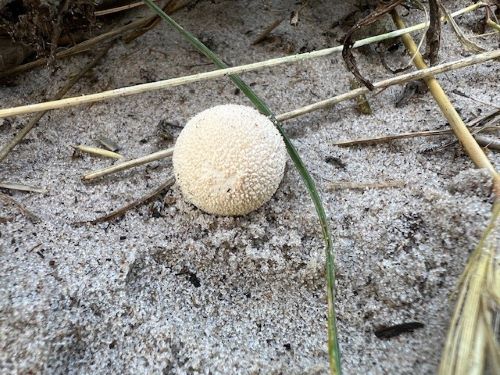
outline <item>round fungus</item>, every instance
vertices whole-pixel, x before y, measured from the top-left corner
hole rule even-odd
[[[201,112],[188,121],[177,139],[173,155],[173,164],[176,180],[186,200],[208,213],[220,215],[243,215],[257,209],[270,199],[277,189],[283,177],[287,157],[286,148],[282,137],[272,121],[251,107],[230,104],[216,106]]]

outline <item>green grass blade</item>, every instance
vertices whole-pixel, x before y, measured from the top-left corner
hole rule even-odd
[[[289,154],[303,180],[312,199],[320,222],[323,236],[326,246],[326,267],[327,289],[328,311],[328,350],[331,374],[341,375],[340,354],[337,337],[336,316],[334,307],[335,295],[335,284],[334,261],[333,244],[325,211],[320,197],[317,191],[315,183],[297,151],[273,113],[267,105],[245,82],[235,75],[228,76],[234,83],[249,99],[259,111],[271,119],[283,137]],[[166,22],[175,29],[200,52],[206,56],[217,66],[222,69],[228,67],[217,55],[208,48],[192,34],[179,25],[151,0],[144,0],[147,5],[152,9]]]

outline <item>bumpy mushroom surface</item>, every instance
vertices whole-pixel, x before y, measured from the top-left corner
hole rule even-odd
[[[220,215],[244,215],[258,208],[270,199],[277,189],[283,177],[287,156],[285,144],[277,129],[269,119],[251,107],[230,104],[212,107],[198,114],[189,121],[180,134],[176,142],[173,155],[173,164],[176,180],[186,200],[208,213]]]

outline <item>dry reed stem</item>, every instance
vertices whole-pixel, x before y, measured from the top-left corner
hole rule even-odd
[[[143,84],[106,91],[99,93],[69,98],[42,103],[28,105],[4,109],[0,110],[0,118],[37,112],[70,107],[78,105],[92,103],[118,97],[123,97],[155,90],[163,89],[177,86],[185,84],[239,73],[251,70],[257,65],[268,64],[274,60],[269,60],[265,62],[246,65],[238,67],[224,69],[161,81]],[[384,88],[392,85],[401,84],[413,80],[421,79],[428,76],[462,68],[495,59],[500,57],[500,49],[475,55],[453,62],[443,64],[415,72],[405,74],[382,81],[374,84],[375,88]],[[371,91],[363,87],[348,92],[281,115],[276,118],[280,121],[290,119],[319,109],[327,107],[345,100],[352,99],[360,95],[369,93]]]
[[[439,371],[439,375],[459,375],[482,374],[485,368],[485,356],[487,352],[494,353],[495,358],[494,363],[498,361],[498,346],[495,338],[487,337],[493,335],[492,328],[491,312],[487,302],[488,280],[497,275],[495,271],[497,254],[497,239],[498,235],[495,231],[500,210],[500,200],[497,195],[493,210],[491,221],[476,249],[470,258],[462,275],[459,287],[459,294],[442,355]],[[425,81],[429,88],[432,95],[450,124],[455,134],[474,163],[480,168],[485,168],[492,174],[495,190],[498,195],[499,175],[471,134],[436,79],[428,76]],[[414,64],[420,69],[425,69],[426,65],[413,40],[409,35],[403,35],[402,39],[409,53],[415,55]],[[404,23],[396,11],[391,12],[393,19],[398,28],[404,28]],[[491,349],[491,341],[495,347]]]
[[[410,132],[395,134],[383,135],[374,137],[353,139],[331,143],[333,145],[342,147],[360,145],[372,145],[390,142],[396,140],[407,139],[419,137],[428,137],[445,135],[453,132],[453,129],[441,129],[437,130],[431,130]],[[469,129],[474,129],[473,134],[478,143],[484,147],[485,145],[481,143],[477,134],[480,132],[489,132],[498,131],[500,128],[496,123],[498,122],[496,118],[500,113],[500,109],[496,109],[489,112],[470,121],[466,124]]]
[[[386,80],[374,83],[374,88],[384,88],[389,86],[403,83],[435,74],[471,65],[479,61],[481,62],[500,57],[500,50],[480,54],[458,61],[440,65],[434,67],[403,75]],[[277,120],[283,122],[323,108],[329,107],[340,102],[358,97],[361,94],[366,94],[371,93],[365,86],[334,97],[306,106],[276,116]],[[147,163],[147,162],[154,161],[171,156],[170,153],[161,154],[161,151],[159,152],[128,161],[128,162],[104,169],[104,170],[93,172],[83,176],[83,180],[90,180]],[[143,162],[142,159],[158,154],[153,159]],[[139,160],[139,163],[134,163]]]
[[[387,135],[375,137],[354,139],[343,141],[336,142],[330,143],[334,146],[345,147],[351,146],[366,145],[375,145],[384,143],[388,143],[397,140],[410,139],[412,138],[441,136],[449,134],[453,132],[451,129],[445,129],[443,130],[436,130],[420,131],[403,133],[391,135]],[[500,130],[500,126],[490,126],[480,129],[482,131],[496,131]],[[475,139],[480,143],[485,141],[478,137],[480,136],[474,135]],[[486,145],[482,146],[485,147]]]
[[[445,64],[403,75],[386,80],[374,83],[374,88],[382,88],[424,77],[433,74],[450,70],[452,68],[467,66],[477,59],[492,58],[500,57],[500,50],[492,52],[487,52],[488,56],[483,57],[479,55],[475,56],[455,62]],[[320,109],[328,107],[346,100],[355,98],[361,94],[370,92],[367,88],[363,87],[348,92],[295,110],[275,116],[280,121],[285,121],[311,112]],[[173,153],[160,151],[155,153],[148,155],[114,166],[90,173],[82,177],[83,180],[90,180],[117,172],[132,168],[149,162],[158,160],[169,157]]]
[[[151,162],[163,159],[169,157],[173,154],[173,147],[168,149],[159,151],[136,159],[131,160],[109,167],[92,172],[87,174],[82,177],[82,180],[88,181],[111,174],[145,164]]]
[[[47,110],[65,108],[78,105],[97,102],[113,98],[138,94],[142,93],[210,79],[271,67],[283,64],[289,64],[297,62],[330,55],[342,51],[343,46],[335,47],[312,52],[283,57],[245,65],[182,77],[110,90],[98,93],[48,102],[9,108],[0,110],[0,118],[37,112]],[[390,39],[412,32],[426,28],[429,23],[421,23],[411,27],[364,39],[356,42],[352,48],[356,48],[383,40]],[[484,5],[484,3],[477,3],[453,13],[454,17],[475,10]],[[117,35],[124,31],[116,31]]]
[[[344,190],[358,190],[377,189],[400,188],[404,188],[408,183],[404,181],[390,180],[392,181],[372,182],[366,183],[362,183],[346,181],[333,182],[328,185],[327,188],[328,191]]]
[[[410,81],[422,79],[438,74],[453,70],[459,69],[486,61],[498,58],[500,55],[500,49],[480,54],[471,56],[457,61],[446,63],[417,71],[401,75],[385,80],[373,83],[373,86],[377,89],[382,89],[391,86],[405,83]],[[331,98],[306,106],[300,108],[277,116],[278,121],[285,121],[314,111],[332,106],[346,100],[354,99],[360,95],[367,94],[371,92],[368,88],[364,87],[355,89]],[[1,110],[0,115],[1,118]]]
[[[58,91],[53,97],[55,99],[60,99],[86,74],[94,67],[95,67],[100,60],[108,51],[111,45],[111,44],[104,47],[98,54],[98,55],[87,64],[75,75],[70,76],[68,80]],[[11,150],[19,144],[30,131],[34,128],[41,118],[45,115],[47,111],[41,111],[32,117],[24,127],[15,135],[13,139],[0,149],[0,163],[7,157]]]
[[[488,17],[487,21],[487,25],[492,28],[497,32],[500,32],[500,25],[496,23],[490,19]]]
[[[47,192],[46,189],[33,186],[24,184],[15,183],[11,183],[3,181],[1,181],[0,184],[0,189],[14,190],[21,191],[29,192],[42,193],[42,194]]]
[[[455,134],[463,146],[469,156],[478,168],[486,168],[497,181],[498,179],[498,174],[481,147],[477,143],[437,80],[437,79],[431,76],[424,77],[424,79],[431,93],[442,112],[450,124]],[[414,56],[414,64],[420,71],[428,68],[422,56],[419,52],[415,43],[410,35],[404,34],[402,39],[410,55]],[[405,28],[404,22],[394,10],[392,14],[394,22],[398,28]]]

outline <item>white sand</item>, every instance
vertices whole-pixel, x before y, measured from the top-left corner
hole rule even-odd
[[[86,185],[79,179],[85,172],[110,165],[111,161],[87,156],[72,158],[74,144],[98,145],[95,140],[101,133],[119,142],[126,157],[135,157],[173,145],[159,136],[157,126],[161,119],[182,124],[199,111],[220,103],[249,103],[226,78],[108,102],[51,112],[0,167],[0,179],[46,187],[47,194],[13,192],[11,196],[41,217],[41,223],[33,224],[9,207],[1,206],[1,216],[15,219],[0,226],[0,373],[185,374],[318,374],[327,372],[326,335],[326,306],[323,244],[313,206],[291,162],[276,196],[260,210],[241,218],[223,218],[207,215],[183,201],[178,188],[111,223],[76,227],[71,222],[93,219],[139,197],[156,187],[172,173],[169,161],[159,162]],[[487,174],[476,169],[457,144],[434,153],[422,152],[453,138],[449,137],[415,139],[376,146],[339,148],[330,143],[351,138],[447,127],[444,118],[429,94],[412,99],[406,107],[394,108],[401,88],[393,87],[370,99],[374,115],[359,115],[350,102],[288,122],[285,126],[318,184],[328,213],[335,242],[338,297],[336,303],[343,363],[346,374],[414,374],[435,373],[452,308],[449,296],[487,221],[490,209],[490,184]],[[260,30],[295,7],[293,1],[278,2],[210,1],[176,14],[175,19],[206,41],[231,65],[283,56],[286,48],[311,50],[336,45],[346,30],[329,27],[353,6],[333,7],[330,1],[313,2],[302,13],[300,26],[293,28],[285,23],[273,33],[282,40],[249,46]],[[93,74],[74,86],[73,95],[214,69],[164,24],[129,45],[117,44]],[[340,55],[243,75],[278,114],[348,90],[349,80]],[[491,107],[452,93],[455,89],[479,100],[500,105],[499,65],[493,62],[440,76],[440,81],[466,121],[489,111]],[[88,58],[78,57],[63,62],[55,75],[41,69],[20,77],[17,86],[0,90],[0,107],[41,101],[56,91],[68,74],[76,71]],[[329,191],[331,182],[381,182],[389,180],[406,181],[405,188]],[[387,340],[380,340],[373,334],[376,327],[411,321],[424,322],[425,328]],[[375,54],[357,55],[362,71],[374,80],[390,76]],[[465,54],[447,26],[439,61],[455,60]],[[0,123],[0,144],[5,144],[29,118],[20,116]],[[402,48],[386,57],[392,66],[402,66],[407,60]],[[467,33],[483,17],[478,13],[459,19]],[[468,1],[446,1],[453,11]],[[495,49],[495,41],[478,39],[484,45]],[[500,160],[496,153],[488,154],[497,166]],[[423,16],[413,11],[409,21]],[[161,215],[154,215],[153,207],[160,208]]]

